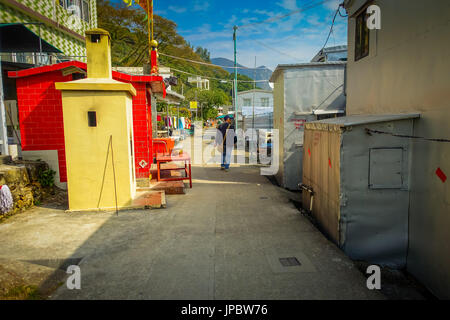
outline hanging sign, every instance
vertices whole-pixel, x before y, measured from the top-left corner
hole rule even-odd
[[[190,104],[190,108],[193,109],[197,109],[197,101],[191,101]]]

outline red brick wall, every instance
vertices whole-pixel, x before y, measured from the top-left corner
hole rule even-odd
[[[72,76],[62,76],[62,72],[60,70],[17,79],[17,93],[22,146],[23,151],[36,150],[58,150],[60,177],[60,182],[67,182],[67,177],[65,157],[64,135],[61,92],[55,89],[54,82],[66,82],[72,80]],[[134,82],[133,85],[137,92],[137,96],[133,98],[133,113],[135,160],[136,178],[148,178],[150,173],[150,167],[153,160],[152,153],[152,134],[150,101],[147,97],[146,90],[146,83]],[[139,164],[144,159],[148,165],[143,169]]]
[[[136,170],[136,178],[148,178],[150,173],[150,167],[153,159],[152,154],[152,138],[151,115],[151,111],[150,102],[147,98],[146,87],[146,83],[134,82],[133,85],[137,92],[137,96],[133,98],[133,115],[134,137],[135,166]],[[147,165],[144,169],[138,164],[143,160],[147,161]]]
[[[60,182],[67,182],[67,176],[65,158],[64,133],[61,92],[55,89],[54,82],[64,82],[72,80],[72,76],[63,76],[61,71],[55,71],[23,78],[18,78],[16,82],[17,88],[17,96],[22,147],[23,151],[42,150],[58,150],[60,178]]]

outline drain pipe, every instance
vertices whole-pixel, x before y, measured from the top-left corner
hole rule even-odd
[[[314,194],[315,194],[312,187],[305,185],[301,183],[297,185],[299,186],[299,188],[306,191],[310,194],[311,198],[310,203],[310,210],[309,208],[310,213],[312,213],[313,207],[314,198]]]

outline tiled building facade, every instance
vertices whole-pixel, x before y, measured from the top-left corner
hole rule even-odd
[[[37,35],[41,35],[42,39],[61,51],[65,56],[78,57],[81,61],[86,54],[85,50],[84,35],[85,31],[97,27],[97,11],[96,0],[0,0],[0,23],[42,23],[40,26],[36,24],[27,24],[26,27]]]

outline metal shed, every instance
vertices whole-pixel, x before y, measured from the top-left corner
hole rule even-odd
[[[299,190],[298,185],[302,180],[303,135],[305,122],[332,117],[345,114],[346,99],[344,94],[345,62],[325,62],[321,63],[307,63],[277,66],[270,80],[274,85],[274,110],[273,121],[274,129],[278,130],[279,136],[279,170],[276,177],[280,185],[291,190]]]
[[[406,262],[408,239],[409,191],[409,170],[411,163],[411,140],[404,137],[412,136],[414,119],[421,116],[418,114],[403,114],[399,115],[358,115],[305,123],[305,130],[303,169],[303,208],[309,210],[322,229],[341,249],[353,259],[399,268],[404,267]]]

